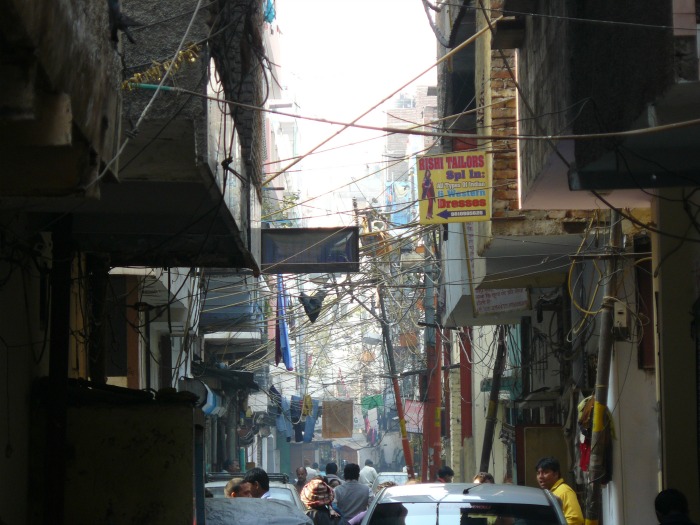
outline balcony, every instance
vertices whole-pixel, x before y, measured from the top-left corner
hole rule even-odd
[[[104,162],[114,155],[119,121],[120,99],[116,90],[118,75],[118,58],[109,40],[106,4],[87,3],[78,11],[74,2],[41,0],[33,1],[3,0],[0,4],[3,14],[0,30],[1,51],[0,72],[0,156],[2,163],[0,186],[4,206],[15,206],[30,199],[34,202],[72,197],[66,208],[74,207],[97,195],[94,184]]]
[[[588,190],[597,190],[609,204],[623,208],[649,208],[652,197],[646,189],[696,184],[700,159],[697,152],[698,126],[679,124],[698,118],[697,102],[700,98],[697,51],[695,44],[695,15],[675,12],[682,8],[683,2],[646,2],[598,5],[587,4],[576,16],[613,22],[594,26],[554,20],[567,12],[564,3],[537,4],[545,17],[532,17],[519,53],[519,81],[531,112],[521,103],[519,133],[526,135],[589,135],[587,140],[525,141],[519,151],[521,165],[520,180],[522,207],[526,209],[550,209],[553,201],[565,208],[593,209],[602,205],[601,200]],[[660,20],[674,20],[675,30],[641,33],[632,26],[658,24]],[[594,134],[626,132],[628,136],[593,138]],[[638,133],[642,128],[671,125],[648,134]],[[640,74],[640,64],[654,74]]]
[[[179,95],[162,90],[149,107],[154,91],[123,91],[122,78],[144,72],[174,57],[191,16],[184,16],[160,25],[174,13],[190,13],[197,2],[182,0],[164,5],[123,2],[122,9],[145,26],[142,31],[132,27],[135,45],[125,40],[116,46],[110,39],[107,4],[86,3],[77,11],[75,2],[38,0],[30,2],[3,0],[3,79],[10,79],[0,87],[0,146],[2,207],[28,209],[28,226],[35,231],[48,231],[63,217],[76,251],[108,254],[112,266],[191,267],[238,267],[258,271],[260,200],[253,174],[255,166],[247,161],[254,138],[251,130],[236,128],[216,102],[203,103],[209,84],[207,53],[191,52],[166,84],[191,90],[194,94]],[[206,22],[208,14],[204,9],[195,18],[188,37],[191,42],[204,42],[210,30]],[[196,49],[190,42],[181,51]]]

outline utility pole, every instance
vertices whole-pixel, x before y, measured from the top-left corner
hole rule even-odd
[[[472,331],[472,327],[467,327],[464,332],[459,333],[460,344],[462,348],[460,352],[459,363],[461,396],[462,400],[460,404],[461,432],[461,445],[463,449],[461,454],[460,469],[461,481],[467,481],[469,478],[466,473],[471,472],[474,466],[475,456],[473,438],[473,404],[472,351],[471,343]]]
[[[426,261],[425,272],[425,280],[426,288],[424,301],[425,321],[424,339],[426,352],[427,378],[427,385],[424,398],[422,464],[422,482],[436,480],[437,471],[440,467],[441,445],[441,397],[442,389],[441,342],[439,330],[436,329],[435,301],[435,288],[433,278],[432,262]],[[426,234],[424,243],[426,248],[426,258],[429,257],[429,238]]]
[[[368,312],[381,323],[383,337],[389,371],[392,383],[399,422],[402,441],[402,446],[409,480],[415,478],[412,455],[406,427],[405,414],[401,399],[399,381],[398,383],[399,376],[396,370],[393,347],[388,320],[387,319],[382,286],[378,286],[378,292],[381,314],[379,318],[374,311],[367,306],[350,292],[350,295],[357,300],[359,305]]]
[[[381,285],[378,289],[379,300],[381,312],[381,322],[383,335],[385,342],[388,365],[393,387],[402,441],[402,445],[409,479],[414,479],[415,475],[414,473],[412,455],[406,427],[405,415],[401,398],[397,372],[394,359],[393,346],[386,314],[384,299]]]
[[[479,469],[480,472],[489,472],[489,464],[497,417],[498,397],[500,389],[502,375],[505,368],[506,360],[505,327],[502,325],[498,325],[498,337],[496,361],[494,367],[488,408],[487,413],[482,452]]]
[[[405,415],[401,398],[400,388],[398,380],[399,378],[396,368],[394,357],[394,353],[389,324],[387,318],[382,286],[378,285],[377,291],[379,299],[381,315],[380,320],[385,347],[388,366],[393,388],[402,441],[402,446],[406,465],[407,473],[410,480],[415,478],[413,463],[413,459],[406,427]],[[367,311],[375,318],[377,318],[374,308],[370,309],[358,299],[358,304]],[[356,199],[353,199],[353,205],[356,221],[359,227],[359,217]],[[368,219],[368,228],[371,233],[372,230],[371,223]],[[351,291],[352,298],[354,296]]]
[[[590,482],[585,508],[585,525],[598,525],[601,507],[601,479],[605,472],[604,458],[605,450],[605,415],[607,411],[607,403],[611,356],[614,342],[613,331],[613,310],[617,292],[616,281],[616,275],[622,236],[621,220],[618,210],[610,210],[610,235],[606,260],[606,274],[604,278],[603,297],[600,314],[600,329],[594,403],[589,470]]]

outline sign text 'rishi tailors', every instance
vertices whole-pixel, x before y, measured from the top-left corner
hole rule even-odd
[[[420,224],[437,224],[451,222],[466,222],[491,220],[491,193],[489,157],[482,151],[474,151],[454,153],[418,158],[417,183],[421,190],[421,195],[419,204]]]

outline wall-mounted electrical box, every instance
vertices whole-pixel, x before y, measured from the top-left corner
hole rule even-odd
[[[628,340],[630,335],[630,331],[631,317],[628,305],[624,302],[619,300],[614,302],[613,311],[613,333],[617,340]]]

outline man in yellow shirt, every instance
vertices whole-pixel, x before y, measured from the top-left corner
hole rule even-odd
[[[565,483],[561,477],[560,465],[558,460],[553,457],[546,457],[539,460],[536,466],[537,478],[538,483],[542,489],[550,490],[553,494],[561,500],[565,518],[568,525],[583,525],[584,521],[583,514],[575,491]]]

